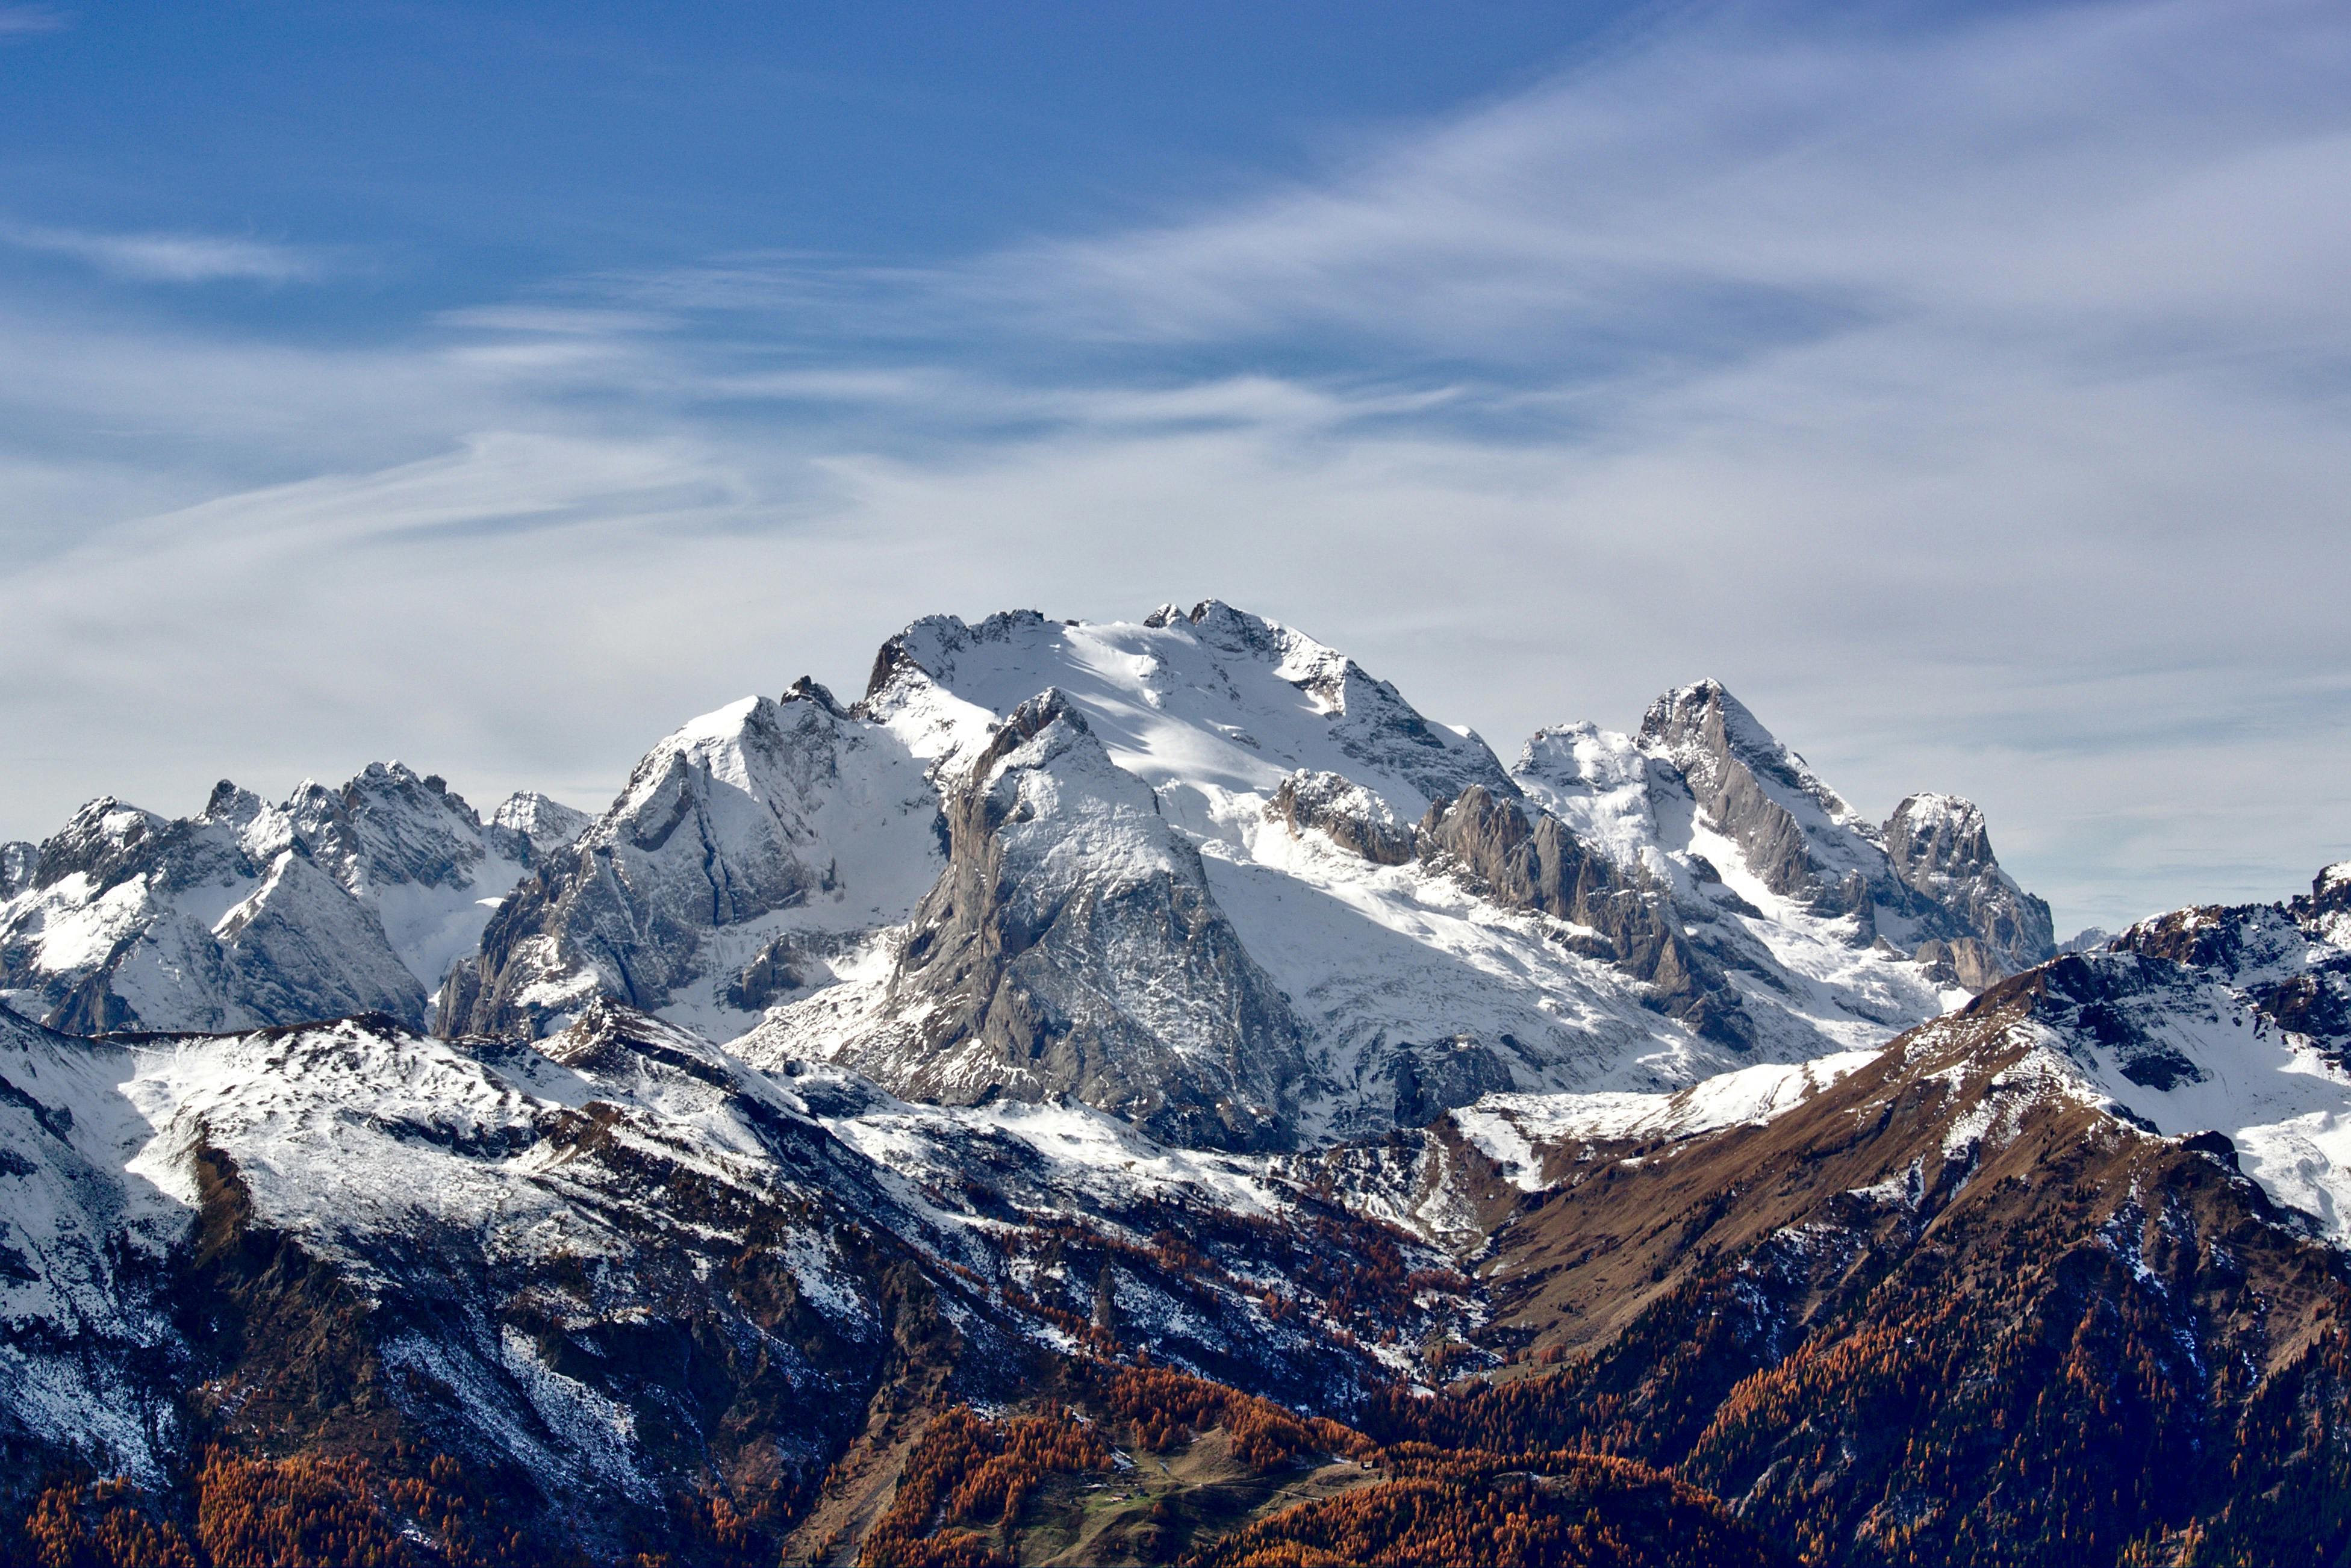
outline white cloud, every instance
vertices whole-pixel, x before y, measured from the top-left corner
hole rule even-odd
[[[0,37],[47,34],[63,30],[70,24],[65,15],[47,6],[11,5],[0,5]]]
[[[915,269],[739,256],[653,277],[582,278],[436,319],[402,343],[315,351],[0,314],[0,455],[35,502],[0,525],[19,570],[0,581],[0,723],[29,737],[5,804],[11,831],[35,833],[100,788],[186,810],[222,770],[275,787],[395,751],[488,792],[531,782],[596,804],[646,741],[691,712],[807,672],[853,688],[877,640],[916,613],[1025,605],[1102,616],[1213,593],[1306,625],[1508,752],[1534,724],[1586,716],[1625,727],[1667,683],[1719,674],[1865,807],[1929,786],[1982,799],[2001,852],[2073,921],[2116,921],[2192,897],[2276,895],[2351,845],[2346,531],[2351,214],[2325,198],[2351,177],[2351,109],[2335,91],[2351,22],[2315,5],[2083,6],[1926,34],[1762,38],[1722,21],[1684,24],[1519,98],[1396,140],[1324,176],[1155,225]]]
[[[132,281],[190,284],[238,280],[277,284],[315,281],[324,273],[320,260],[314,253],[282,245],[246,238],[182,234],[99,234],[80,230],[11,224],[0,226],[0,240],[19,249],[67,256],[112,277]]]

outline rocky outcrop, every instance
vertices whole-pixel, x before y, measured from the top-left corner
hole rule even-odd
[[[1056,690],[1014,709],[947,800],[948,864],[918,909],[888,988],[889,1013],[904,1021],[856,1049],[853,1062],[900,1093],[952,1103],[1070,1097],[1114,1113],[1171,1143],[1232,1148],[1274,1147],[1289,1141],[1304,1061],[1302,1032],[1282,995],[1244,950],[1209,891],[1197,850],[1162,817],[1151,788],[1113,765],[1082,714]]]
[[[1864,942],[1876,935],[1871,916],[1875,902],[1901,902],[1900,890],[1857,815],[1718,682],[1705,681],[1665,694],[1646,711],[1637,737],[1644,748],[1671,762],[1719,831],[1738,844],[1751,873],[1771,891],[1828,915],[1852,913],[1863,916]]]
[[[0,901],[11,898],[30,885],[38,859],[38,846],[24,841],[0,842]]]
[[[2112,941],[2115,934],[2100,926],[2086,927],[2056,945],[2056,955],[2095,951]]]
[[[537,791],[518,791],[498,805],[488,822],[491,827],[521,835],[536,856],[544,857],[570,845],[594,821],[592,815],[554,800]]]
[[[1991,946],[1977,937],[1931,938],[1920,943],[1910,956],[1936,985],[1980,993],[2012,972]]]
[[[2312,894],[2294,899],[2291,908],[2296,919],[2314,934],[2341,947],[2351,948],[2351,861],[2325,866],[2314,879]]]
[[[1531,823],[1518,804],[1474,786],[1457,799],[1434,805],[1419,827],[1418,844],[1424,861],[1457,864],[1478,881],[1493,899],[1510,907],[1534,910],[1591,931],[1593,949],[1648,986],[1656,1007],[1713,1040],[1741,1045],[1751,1037],[1745,1009],[1718,967],[1689,946],[1664,891],[1630,877],[1608,858],[1591,851],[1552,816],[1541,815]]]
[[[810,682],[783,699],[748,698],[684,726],[642,758],[612,808],[517,887],[487,925],[478,954],[454,974],[442,997],[435,1027],[444,1034],[536,1035],[556,1029],[600,996],[647,1009],[674,1009],[722,1034],[750,1027],[764,1008],[788,996],[813,973],[788,958],[799,934],[869,930],[902,919],[938,867],[937,808],[918,764],[887,730],[845,713]]]
[[[245,1027],[371,1010],[421,1022],[428,988],[395,947],[367,882],[356,893],[312,857],[315,846],[290,809],[269,809],[234,789],[215,792],[213,810],[195,819],[168,820],[109,798],[92,802],[43,845],[26,887],[0,910],[0,986],[9,1007],[71,1033],[93,1033],[131,1028],[182,1030]]]
[[[1998,866],[1980,808],[1956,796],[1923,793],[1907,798],[1882,828],[1865,821],[1717,682],[1706,681],[1667,693],[1650,706],[1637,745],[1667,772],[1650,780],[1651,792],[1685,787],[1712,829],[1732,841],[1749,872],[1770,892],[1820,917],[1851,917],[1853,945],[1866,946],[1884,936],[1919,949],[1918,961],[1940,980],[1977,989],[2052,956],[2056,951],[2049,909]]]
[[[1959,922],[1987,947],[2001,973],[2013,973],[2045,960],[2056,952],[2052,915],[2047,903],[2025,892],[2000,866],[1992,852],[1982,811],[1973,802],[1949,794],[1913,794],[1900,803],[1883,829],[1883,844],[1898,880]]]
[[[1301,769],[1281,781],[1266,810],[1269,818],[1281,822],[1294,836],[1310,830],[1322,831],[1336,845],[1379,865],[1402,865],[1416,858],[1416,836],[1412,828],[1398,821],[1384,800],[1338,774]]]

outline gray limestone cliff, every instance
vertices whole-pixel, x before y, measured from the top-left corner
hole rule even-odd
[[[1425,862],[1456,863],[1477,880],[1492,898],[1509,907],[1535,910],[1596,933],[1592,950],[1648,985],[1655,1006],[1708,1038],[1734,1045],[1748,1043],[1752,1032],[1745,1009],[1718,965],[1694,948],[1683,935],[1667,888],[1647,884],[1584,844],[1556,818],[1540,814],[1531,822],[1518,804],[1473,786],[1456,800],[1433,805],[1418,830],[1418,850]]]
[[[1172,1144],[1234,1148],[1280,1147],[1294,1137],[1293,1109],[1305,1066],[1303,1032],[1280,992],[1249,957],[1211,894],[1196,848],[1161,816],[1150,786],[1114,766],[1081,712],[1056,690],[1016,707],[948,798],[948,864],[918,909],[889,985],[889,1010],[904,1023],[860,1045],[850,1060],[899,1093],[951,1103],[1070,1097],[1116,1114]]]
[[[435,1029],[444,1035],[541,1036],[602,997],[648,1010],[684,1006],[686,1017],[723,1035],[751,1026],[766,1006],[796,991],[813,960],[846,936],[899,921],[939,865],[936,803],[916,763],[887,731],[849,715],[810,683],[778,699],[747,698],[689,723],[641,758],[611,809],[518,885],[489,921],[477,955],[455,971],[440,999]]]
[[[2056,952],[2052,914],[2045,901],[2025,892],[1996,862],[1981,810],[1963,798],[1931,793],[1911,795],[1899,804],[1883,830],[1885,848],[1896,875],[1905,884],[1961,922],[1968,935],[1980,942],[2005,972],[2019,972],[2053,956]]]
[[[1714,830],[1735,843],[1750,872],[1770,891],[1823,918],[1851,916],[1856,946],[1890,936],[1943,982],[1978,990],[2050,956],[2056,950],[2049,909],[1998,866],[1980,808],[1956,796],[1923,793],[1907,798],[1882,828],[1864,819],[1718,682],[1705,681],[1665,694],[1646,711],[1637,741],[1644,751],[1676,772]]]

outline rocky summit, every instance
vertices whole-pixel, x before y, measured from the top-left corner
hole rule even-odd
[[[928,617],[885,641],[854,701],[809,681],[718,707],[654,743],[599,814],[526,793],[480,814],[439,779],[391,762],[271,803],[226,781],[186,818],[98,798],[45,841],[0,851],[0,1559],[46,1563],[2278,1563],[2351,1553],[2351,867],[2282,904],[2189,908],[2063,945],[1969,800],[1924,789],[1866,817],[1718,682],[1671,688],[1625,733],[1563,720],[1504,757],[1305,633],[1213,601],[1115,622]]]

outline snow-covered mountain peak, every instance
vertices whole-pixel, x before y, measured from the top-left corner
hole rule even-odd
[[[1896,807],[1879,836],[1896,877],[1906,886],[1959,919],[2001,968],[2012,971],[2036,963],[2054,951],[2053,924],[2047,904],[2025,892],[1997,862],[1982,811],[1973,802],[1954,795],[1923,793],[1908,796]]]
[[[1806,798],[1835,824],[1870,831],[1850,806],[1814,774],[1803,758],[1779,740],[1753,714],[1718,681],[1709,678],[1666,692],[1646,712],[1637,738],[1644,746],[1669,758],[1703,790],[1718,788],[1718,776],[1729,761],[1741,763],[1773,792],[1789,791]]]
[[[1539,729],[1525,744],[1511,774],[1524,793],[1624,868],[1640,868],[1654,876],[1669,876],[1651,796],[1650,760],[1633,736],[1602,729],[1588,721]]]
[[[901,922],[935,878],[941,857],[937,800],[920,760],[889,727],[826,700],[810,682],[781,698],[746,697],[689,721],[649,748],[608,810],[516,891],[440,1005],[440,1027],[451,1032],[537,1035],[562,1026],[599,995],[671,1013],[724,1038],[751,1027],[767,1007],[831,980],[877,930]]]
[[[111,886],[165,835],[172,823],[159,815],[107,795],[85,803],[58,832],[42,843],[33,875],[35,884],[47,886],[78,874],[94,892]]]
[[[748,793],[760,792],[768,781],[764,763],[782,750],[780,705],[765,696],[746,696],[692,718],[657,742],[634,766],[616,801],[590,832],[608,841],[619,823],[641,818],[659,795],[677,793],[677,779],[687,771],[699,771],[716,782]]]
[[[277,806],[224,779],[195,817],[173,821],[109,798],[89,804],[47,842],[0,909],[0,997],[11,1007],[69,1030],[236,1029],[378,1009],[421,1025],[430,995],[455,959],[475,949],[493,904],[520,876],[535,852],[523,833],[484,822],[442,780],[395,763],[374,763],[338,789],[306,780]]]
[[[1335,651],[1287,627],[1210,600],[1183,616],[1157,612],[1142,622],[1054,622],[1032,611],[996,615],[974,626],[948,615],[918,621],[883,647],[864,706],[946,775],[960,772],[993,735],[992,723],[1046,687],[1057,687],[1081,710],[1118,765],[1177,798],[1169,808],[1194,831],[1215,834],[1245,831],[1288,775],[1301,768],[1339,773],[1382,796],[1399,818],[1416,821],[1432,801],[1479,782],[1501,794],[1516,790],[1483,742],[1427,721],[1387,685]]]
[[[1280,992],[1244,948],[1213,894],[1199,849],[1161,810],[1154,789],[1113,760],[1088,713],[1066,691],[1053,687],[1013,706],[946,797],[948,862],[914,915],[886,986],[868,995],[876,1010],[852,1030],[844,1056],[894,1091],[957,1104],[1003,1098],[1037,1103],[1064,1093],[1181,1143],[1228,1146],[1276,1145],[1292,1138],[1298,1086],[1304,1074],[1302,1031]]]
[[[1977,863],[1991,860],[1984,816],[1980,807],[1964,797],[1932,791],[1914,792],[1898,803],[1890,821],[1906,823],[1912,837],[1929,839],[1952,845],[1951,851],[1937,857],[1947,862],[1959,855]]]
[[[913,915],[893,978],[789,999],[761,1029],[778,1049],[851,1061],[908,1092],[965,1093],[998,1084],[998,1063],[1030,1060],[1061,1026],[1020,1002],[984,1025],[985,1051],[965,1030],[982,973],[987,923],[1026,933],[1060,919],[1065,899],[1110,899],[1126,862],[1147,868],[1293,998],[1312,1058],[1301,1130],[1413,1122],[1489,1089],[1668,1084],[1743,1052],[1797,1057],[1881,1038],[1962,994],[1956,968],[1871,946],[1878,902],[1906,942],[1969,928],[1900,883],[1874,832],[1716,683],[1669,695],[1646,740],[1576,724],[1539,733],[1509,775],[1477,737],[1427,722],[1395,690],[1325,643],[1217,600],[1163,606],[1138,622],[1086,623],[1027,612],[917,621],[883,646],[858,715],[886,728],[927,766],[955,841],[949,873]],[[1072,943],[1050,981],[1060,998],[1114,996],[1154,925],[1122,914],[1119,939]],[[1108,1107],[1173,1057],[1145,1043],[1137,1077],[1080,1096]],[[1678,740],[1709,786],[1701,802],[1673,757]],[[1792,873],[1776,892],[1761,873],[1777,855]],[[1969,976],[1998,977],[2000,965],[1967,957]]]
[[[550,853],[575,841],[594,820],[590,814],[558,801],[538,791],[517,791],[508,796],[491,813],[489,824],[521,836],[538,854]]]
[[[337,789],[305,779],[283,808],[293,832],[313,860],[355,894],[407,883],[454,889],[472,884],[475,868],[486,852],[480,817],[438,775],[420,776],[398,761],[371,763]]]
[[[973,767],[972,788],[985,794],[987,823],[1000,843],[1001,874],[1012,881],[1016,896],[1032,894],[1049,902],[1082,882],[1119,881],[1155,874],[1198,874],[1196,852],[1162,819],[1155,793],[1146,782],[1116,766],[1078,707],[1056,687],[1017,706]]]
[[[232,780],[225,779],[215,784],[204,806],[197,814],[197,820],[222,824],[240,832],[270,809],[268,803],[254,791],[237,785]]]
[[[1957,796],[1921,793],[1906,800],[1883,829],[1863,819],[1717,682],[1705,681],[1665,694],[1646,715],[1637,744],[1656,764],[1670,770],[1699,809],[1690,847],[1727,876],[1734,868],[1752,877],[1762,896],[1742,890],[1749,902],[1848,924],[1847,939],[1863,946],[1883,938],[1924,964],[1940,984],[1978,989],[2053,952],[2053,934],[2046,904],[2024,893],[1996,863],[1980,810]]]

